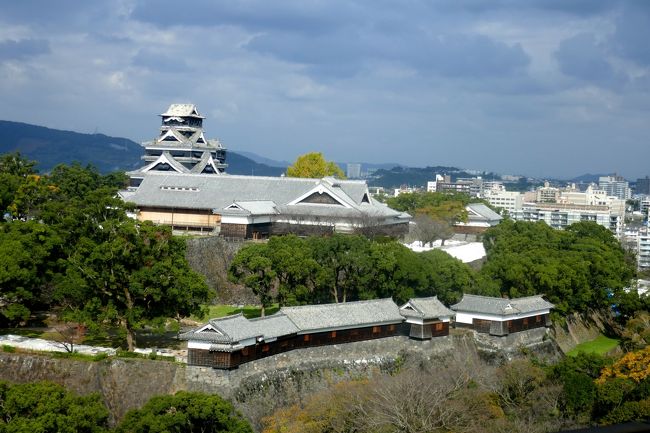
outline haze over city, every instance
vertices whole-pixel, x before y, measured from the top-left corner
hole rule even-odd
[[[97,132],[141,141],[155,137],[160,121],[152,113],[162,113],[171,102],[194,102],[206,118],[206,136],[219,138],[228,149],[250,151],[277,160],[290,160],[309,151],[322,151],[328,159],[339,161],[392,162],[415,166],[448,165],[538,176],[570,177],[586,173],[619,173],[631,179],[648,174],[650,123],[650,2],[640,1],[422,1],[404,2],[281,1],[199,1],[185,4],[169,0],[6,2],[0,14],[0,118],[83,132]]]

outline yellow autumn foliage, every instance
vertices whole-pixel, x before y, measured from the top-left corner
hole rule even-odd
[[[609,379],[619,378],[632,380],[637,383],[642,381],[650,376],[650,346],[641,350],[627,353],[611,366],[605,367],[602,371],[600,376],[596,381],[597,384],[603,384]]]

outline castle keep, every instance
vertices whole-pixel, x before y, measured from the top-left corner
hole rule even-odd
[[[372,199],[365,181],[351,181],[331,178],[315,179],[229,175],[225,171],[226,151],[218,140],[206,140],[203,131],[203,118],[192,104],[173,104],[162,116],[162,125],[157,139],[143,144],[145,148],[144,160],[148,165],[130,173],[130,188],[119,192],[121,198],[136,205],[135,218],[171,226],[177,232],[216,234],[231,238],[260,239],[282,234],[317,235],[338,232],[346,233],[363,232],[382,235],[397,236],[407,232],[410,215],[390,208]]]

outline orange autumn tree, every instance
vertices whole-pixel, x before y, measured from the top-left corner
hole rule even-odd
[[[603,369],[600,376],[596,381],[597,384],[603,384],[609,379],[614,379],[616,378],[633,380],[634,382],[639,383],[650,376],[650,345],[644,349],[637,351],[627,353],[613,365]]]

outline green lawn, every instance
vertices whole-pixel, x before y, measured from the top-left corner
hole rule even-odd
[[[567,353],[568,356],[576,356],[579,352],[590,353],[594,353],[600,355],[604,355],[618,346],[619,340],[600,335],[596,339],[586,342],[580,344]]]
[[[250,318],[260,317],[261,313],[261,308],[258,306],[247,305],[242,308],[238,306],[219,304],[221,305],[215,305],[209,306],[209,311],[206,317],[199,319],[193,316],[192,319],[199,321],[210,319],[223,317],[243,312],[245,317]],[[264,314],[269,315],[279,311],[279,304],[274,304],[267,308]]]

